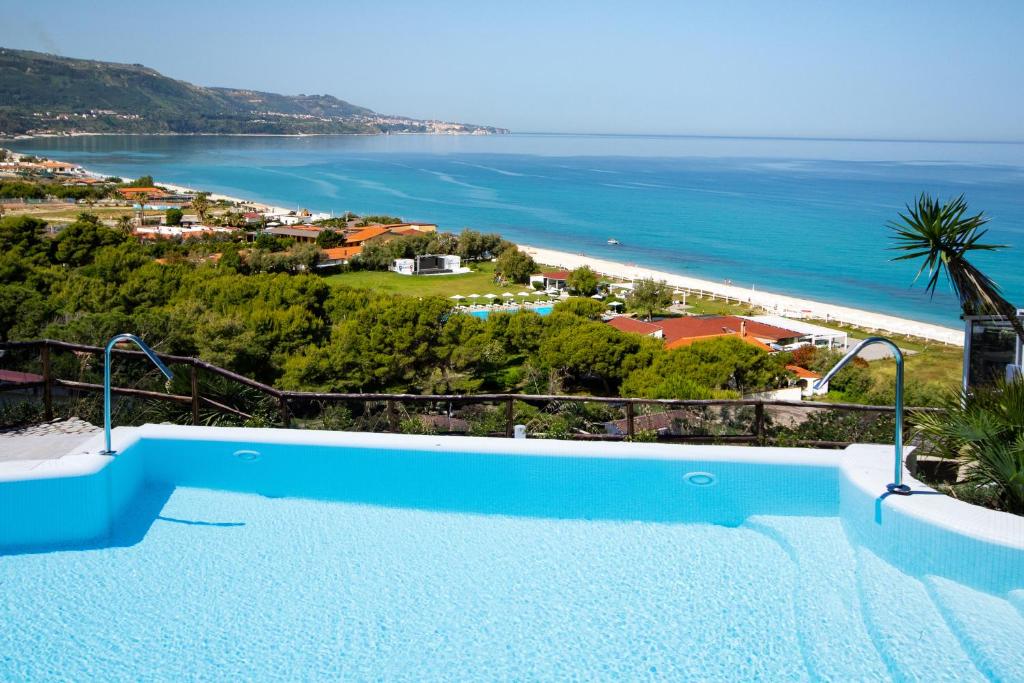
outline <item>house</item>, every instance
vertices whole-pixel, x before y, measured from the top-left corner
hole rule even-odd
[[[647,322],[621,316],[617,316],[610,319],[607,323],[623,331],[646,335],[663,339],[666,349],[678,348],[689,345],[697,341],[729,336],[737,336],[743,340],[766,351],[777,351],[782,349],[801,336],[797,332],[734,316],[691,316],[676,318],[667,318],[651,322]]]
[[[318,268],[329,268],[347,264],[353,257],[359,254],[362,250],[361,246],[353,247],[335,247],[321,250],[321,258],[317,265]]]
[[[790,364],[785,367],[797,376],[796,385],[800,387],[802,397],[807,398],[828,394],[828,382],[824,383],[820,388],[815,388],[815,384],[822,376],[817,373],[799,366]]]
[[[609,320],[608,324],[621,331],[639,334],[656,338],[663,339],[664,333],[662,328],[656,323],[648,322],[625,316],[616,316]]]
[[[81,173],[82,169],[78,166],[69,163],[57,161],[43,161],[37,165],[45,172],[56,174],[69,175]]]
[[[389,226],[376,225],[364,228],[346,237],[346,245],[351,246],[363,246],[367,244],[386,242],[399,236],[391,231]]]
[[[451,274],[469,272],[468,268],[461,267],[461,260],[459,256],[453,255],[423,255],[410,259],[395,259],[388,270],[404,275],[424,275]]]
[[[118,193],[128,200],[137,202],[144,195],[148,203],[153,200],[162,199],[165,195],[164,191],[155,187],[126,187],[118,189]]]
[[[315,243],[323,228],[306,225],[289,225],[284,226],[267,228],[263,233],[281,237],[291,238],[300,243]]]
[[[567,282],[569,275],[569,271],[560,271],[544,272],[530,276],[530,284],[535,286],[539,283],[542,289],[548,290],[551,289],[564,290],[568,287]]]

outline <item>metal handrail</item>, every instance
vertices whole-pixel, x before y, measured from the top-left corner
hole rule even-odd
[[[823,377],[815,383],[814,388],[818,389],[825,385],[850,361],[863,349],[870,345],[879,343],[887,346],[893,351],[896,361],[895,396],[894,471],[893,482],[887,485],[887,490],[891,493],[901,495],[909,495],[911,491],[910,487],[903,483],[903,421],[904,357],[900,348],[892,341],[886,338],[878,336],[873,336],[862,341],[852,349]]]
[[[169,380],[173,379],[173,374],[150,347],[134,334],[123,333],[114,336],[107,344],[104,351],[104,424],[105,448],[100,454],[107,455],[112,455],[116,452],[112,450],[111,441],[111,351],[116,344],[123,341],[130,341],[139,347],[143,352]]]

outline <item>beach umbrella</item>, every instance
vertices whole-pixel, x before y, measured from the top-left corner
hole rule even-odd
[[[525,297],[530,297],[532,294],[530,292],[524,291],[520,291],[519,293],[518,291],[518,296]]]
[[[481,297],[481,295],[474,293],[471,294],[467,296],[467,298],[472,299],[476,299]]]
[[[484,295],[483,294],[484,298],[493,299],[499,299],[500,297],[499,295],[491,293],[489,293]]]
[[[599,300],[601,300],[605,297],[601,294],[597,293],[593,295],[592,294],[591,298]]]
[[[609,307],[618,308],[622,307],[623,305],[622,303],[617,301],[613,301],[608,304]]]
[[[448,297],[454,300],[462,300],[467,298],[461,295],[457,294],[450,297]]]
[[[504,297],[510,298],[515,296],[513,293],[505,291],[502,295]]]

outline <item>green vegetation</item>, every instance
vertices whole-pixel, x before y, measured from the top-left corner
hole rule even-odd
[[[661,361],[666,353],[655,339],[623,333],[595,319],[601,304],[588,298],[570,299],[550,315],[493,313],[487,320],[456,314],[450,296],[460,285],[485,292],[494,290],[494,263],[482,261],[476,272],[465,275],[413,278],[391,273],[356,271],[322,279],[308,270],[318,250],[314,245],[254,244],[241,256],[243,245],[223,239],[140,245],[123,231],[104,226],[91,214],[83,214],[54,238],[46,236],[44,222],[23,215],[0,219],[0,329],[4,339],[51,338],[100,345],[114,333],[132,329],[162,352],[198,356],[215,364],[277,386],[298,389],[353,391],[471,392],[484,390],[615,394],[624,383]],[[716,370],[697,373],[709,391],[748,389],[763,380],[772,385],[783,377],[750,372],[760,351],[748,349],[731,370],[724,355],[697,345],[670,354],[700,368],[712,362]],[[219,262],[207,257],[220,252]]]
[[[962,392],[948,394],[943,404],[944,413],[924,413],[913,416],[916,430],[924,439],[923,453],[956,460],[960,465],[962,481],[953,490],[954,495],[961,485],[974,491],[988,489],[998,507],[1024,515],[1024,381],[1018,380],[977,389],[970,393]]]
[[[523,284],[529,281],[530,275],[536,272],[537,266],[531,257],[514,246],[508,246],[500,253],[495,264],[495,271],[502,282]]]
[[[627,297],[627,302],[631,308],[645,315],[647,320],[651,320],[652,316],[672,304],[672,290],[666,283],[644,278],[634,283],[633,289]]]
[[[598,280],[596,275],[590,267],[586,266],[582,266],[570,272],[567,282],[570,292],[579,296],[591,296],[597,292],[598,286]]]

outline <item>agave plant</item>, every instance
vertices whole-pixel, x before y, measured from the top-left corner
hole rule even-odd
[[[991,387],[976,388],[970,392],[953,393],[947,399],[942,413],[917,413],[910,418],[925,442],[924,451],[960,461],[963,481],[977,486],[994,488],[1006,510],[1024,514],[1024,379],[1008,382],[1002,381]]]
[[[1000,250],[1006,246],[980,242],[988,230],[983,227],[988,221],[983,212],[970,215],[963,195],[942,204],[938,198],[922,193],[914,205],[907,205],[897,221],[890,221],[887,226],[896,231],[894,250],[906,252],[893,260],[924,259],[914,281],[928,273],[927,291],[933,296],[940,280],[944,274],[950,283],[965,315],[989,314],[1002,316],[1010,321],[1019,337],[1024,340],[1024,328],[1017,316],[1015,307],[1002,296],[999,286],[970,262],[966,256],[972,252]]]

